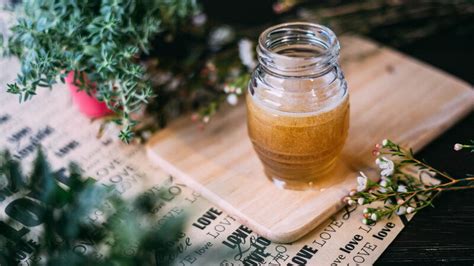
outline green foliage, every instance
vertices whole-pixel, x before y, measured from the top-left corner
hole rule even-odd
[[[174,251],[170,243],[175,243],[180,238],[184,219],[178,218],[169,221],[157,228],[153,222],[155,218],[151,210],[161,203],[160,196],[140,195],[136,198],[125,200],[114,194],[107,187],[96,184],[93,178],[82,178],[80,168],[73,164],[69,167],[67,188],[57,183],[59,173],[53,171],[40,150],[28,179],[22,172],[20,163],[14,160],[8,152],[0,153],[0,190],[7,190],[36,204],[29,206],[20,206],[16,211],[20,213],[35,210],[37,225],[42,226],[37,240],[32,243],[23,237],[19,238],[10,232],[0,231],[0,264],[15,265],[19,262],[19,257],[27,251],[27,246],[35,248],[28,252],[30,258],[41,257],[41,260],[35,259],[29,261],[36,265],[168,265],[169,261],[158,261]],[[20,223],[7,215],[1,218],[2,228],[11,225],[15,228]],[[82,243],[87,252],[74,251],[78,243]]]
[[[139,1],[127,0],[25,0],[22,6],[22,12],[14,26],[10,29],[12,34],[9,38],[6,53],[19,57],[22,64],[21,71],[17,77],[16,82],[8,85],[8,91],[19,95],[21,101],[27,100],[36,94],[37,87],[50,87],[59,80],[63,81],[68,72],[75,72],[75,81],[81,88],[91,94],[95,94],[98,99],[105,102],[109,108],[117,114],[116,122],[123,126],[119,137],[127,143],[133,136],[132,130],[136,123],[131,117],[132,113],[136,112],[154,95],[146,76],[144,67],[140,63],[140,54],[148,52],[154,37],[161,32],[178,30],[197,9],[196,0],[143,0]],[[78,73],[86,73],[88,81],[86,83],[84,76]]]

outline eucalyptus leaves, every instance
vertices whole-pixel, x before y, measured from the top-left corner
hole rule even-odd
[[[22,10],[16,24],[10,28],[11,35],[2,46],[6,48],[4,54],[17,56],[21,60],[22,68],[15,82],[8,85],[8,91],[19,95],[21,101],[25,101],[35,95],[38,87],[51,87],[59,79],[64,82],[67,73],[73,71],[75,75],[75,82],[83,89],[105,103],[116,115],[114,121],[121,126],[120,139],[128,143],[133,137],[133,128],[137,123],[131,115],[141,109],[154,94],[139,58],[141,53],[147,53],[150,48],[152,38],[162,31],[176,29],[197,11],[196,0],[144,0],[140,1],[124,0],[25,0],[21,6]],[[85,73],[89,82],[85,82],[84,77],[81,73]],[[86,85],[95,84],[94,88]]]
[[[342,200],[349,205],[365,205],[377,202],[384,203],[380,205],[373,205],[363,210],[363,224],[372,224],[383,218],[390,217],[394,214],[401,215],[414,213],[428,206],[433,206],[432,202],[435,197],[439,195],[441,191],[451,190],[474,189],[474,177],[469,177],[456,179],[447,174],[433,168],[422,161],[415,158],[411,149],[407,150],[389,140],[383,140],[382,144],[377,144],[373,152],[377,158],[375,162],[380,170],[379,177],[374,180],[369,178],[362,171],[357,178],[358,185],[356,190],[351,191],[349,195]],[[444,182],[431,182],[427,179],[436,175],[443,179]]]

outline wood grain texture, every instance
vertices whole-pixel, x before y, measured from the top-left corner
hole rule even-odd
[[[292,242],[312,230],[342,206],[340,200],[355,184],[354,178],[358,170],[369,170],[373,160],[371,153],[374,144],[385,138],[389,138],[418,150],[474,108],[474,94],[469,85],[449,75],[392,50],[377,45],[360,37],[341,37],[342,48],[341,64],[349,85],[351,110],[351,124],[348,139],[332,181],[317,184],[317,189],[306,191],[281,190],[271,184],[264,176],[261,164],[252,148],[246,132],[245,109],[243,105],[221,112],[203,132],[199,132],[186,116],[155,135],[146,146],[151,160],[180,179],[263,236],[275,242]]]

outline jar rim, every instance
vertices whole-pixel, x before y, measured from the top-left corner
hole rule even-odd
[[[337,63],[339,52],[339,42],[334,32],[327,27],[319,24],[307,22],[290,22],[276,25],[268,28],[260,34],[258,41],[257,52],[259,61],[262,66],[277,74],[286,76],[317,75],[326,72]],[[293,48],[301,50],[291,55],[282,53],[286,50],[290,50]],[[301,52],[307,49],[307,53]],[[300,46],[305,46],[302,50]]]
[[[258,40],[259,44],[259,48],[264,52],[271,54],[276,57],[287,58],[285,59],[294,58],[293,56],[284,55],[274,51],[268,47],[267,39],[269,39],[270,34],[279,30],[293,30],[299,27],[305,27],[312,30],[313,32],[317,31],[325,33],[329,37],[328,39],[329,41],[323,52],[320,56],[323,56],[331,53],[335,49],[339,49],[339,43],[337,39],[336,34],[329,28],[323,25],[315,23],[307,22],[289,22],[275,25],[268,28],[261,33]],[[313,56],[309,56],[305,58],[313,58]],[[306,57],[298,57],[303,59]]]

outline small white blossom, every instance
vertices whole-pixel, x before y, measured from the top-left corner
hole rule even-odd
[[[365,218],[362,220],[362,223],[366,225],[369,224],[369,220]]]
[[[243,39],[238,42],[239,51],[239,56],[242,63],[244,65],[250,70],[253,70],[257,63],[256,62],[254,55],[253,45],[251,41],[247,39]]]
[[[380,184],[380,186],[384,187],[384,188],[388,186],[388,184],[387,180],[383,179],[385,180],[381,180],[379,184]]]
[[[392,168],[388,168],[381,171],[381,175],[384,176],[391,176],[394,172],[394,166],[390,167]],[[393,166],[393,161],[392,164]]]
[[[463,145],[459,143],[456,143],[454,146],[454,150],[457,151],[459,151],[463,149]]]
[[[356,202],[354,200],[350,199],[351,200],[348,200],[347,204],[350,206],[355,205]]]
[[[377,166],[381,163],[381,159],[380,158],[376,158],[375,163]]]
[[[356,190],[352,190],[349,192],[349,196],[356,196],[354,195],[358,192]]]
[[[210,121],[210,117],[208,116],[204,116],[202,121],[205,123],[208,123]]]
[[[148,130],[143,132],[142,133],[142,137],[146,140],[147,140],[152,136],[152,132]]]
[[[235,36],[235,32],[234,31],[230,26],[225,25],[217,28],[213,30],[210,34],[209,41],[209,45],[214,49],[222,46],[229,43],[233,40]]]
[[[402,185],[399,185],[397,189],[397,192],[404,193],[408,192],[407,191],[407,190],[406,186]]]
[[[398,210],[396,212],[397,215],[403,215],[405,214],[407,210],[405,206],[400,206]]]
[[[357,187],[357,191],[361,192],[362,191],[366,190],[368,185],[368,177],[362,172],[360,172],[360,176],[357,177],[358,186]]]
[[[233,90],[233,88],[227,85],[225,85],[223,90],[224,90],[225,93],[231,93]]]
[[[382,146],[385,147],[389,144],[389,141],[386,139],[385,138],[382,142]]]
[[[197,15],[192,18],[192,21],[193,25],[198,26],[202,26],[207,20],[207,16],[203,13],[201,13]]]
[[[382,158],[377,158],[376,163],[381,170],[381,176],[385,177],[390,176],[394,173],[395,165],[393,161],[384,157],[380,157]]]
[[[364,214],[366,214],[370,212],[368,208],[365,208],[363,211]]]
[[[378,217],[379,216],[375,213],[372,213],[370,217],[372,219],[370,220],[377,221]]]
[[[412,207],[408,207],[406,210],[407,213],[413,213],[415,210],[416,209]]]
[[[381,189],[380,187],[378,191],[381,193],[386,193],[387,191],[387,189],[383,187],[381,187]]]
[[[359,205],[363,205],[365,203],[365,199],[363,198],[359,198],[357,201]]]
[[[234,106],[238,103],[238,99],[237,95],[232,93],[232,94],[227,95],[227,99],[226,97],[228,103],[233,106]]]

